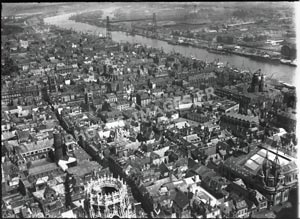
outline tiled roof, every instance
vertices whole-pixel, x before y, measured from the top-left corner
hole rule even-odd
[[[2,141],[10,139],[16,136],[14,132],[5,132],[1,134],[1,137]]]
[[[89,161],[85,160],[83,161],[78,163],[78,166],[72,167],[67,169],[67,171],[68,173],[80,176],[85,176],[85,175],[90,173],[94,170],[96,170],[100,168],[100,166],[97,162],[93,161]]]
[[[170,171],[164,162],[162,162],[159,166],[159,168],[161,172],[162,173],[169,172]]]
[[[30,131],[23,131],[17,130],[17,132],[16,133],[20,141],[21,140],[27,140],[29,137]]]
[[[189,199],[188,198],[182,191],[178,190],[174,199],[174,202],[182,209],[189,203]]]
[[[239,211],[239,209],[242,209],[247,207],[247,204],[245,200],[241,200],[243,201],[239,201],[236,203],[236,207]]]
[[[52,189],[57,193],[55,194],[64,195],[65,193],[65,187],[63,183],[61,184],[59,184],[52,187]]]
[[[29,175],[35,175],[41,173],[47,172],[58,168],[56,164],[54,163],[50,163],[40,166],[36,166],[32,168],[29,169]]]
[[[259,121],[258,122],[258,117],[249,116],[241,114],[230,112],[231,113],[227,113],[224,115],[234,118],[244,120],[246,121],[258,123]]]
[[[290,112],[280,111],[276,113],[279,114],[277,115],[284,117],[294,120],[296,120],[296,114]]]
[[[36,142],[24,143],[20,145],[21,151],[24,153],[31,151],[37,150],[49,147],[52,147],[53,145],[54,139],[44,139]]]
[[[294,162],[296,161],[293,161],[288,164],[283,166],[282,169],[283,174],[294,170],[298,168],[296,163]]]
[[[208,174],[211,172],[212,172],[212,170],[203,165],[202,165],[196,169],[195,168],[195,172],[199,175],[204,179],[207,175]]]
[[[140,96],[141,100],[148,99],[149,99],[149,94],[147,93],[139,93],[141,94],[137,94]]]
[[[75,151],[73,152],[75,156],[78,160],[88,160],[92,157],[83,150],[81,149],[75,149],[77,150],[73,150]]]

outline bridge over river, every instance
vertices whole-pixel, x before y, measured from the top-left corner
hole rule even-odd
[[[213,61],[217,59],[225,64],[228,63],[232,66],[246,70],[251,70],[253,73],[259,69],[267,76],[272,76],[272,74],[274,78],[293,85],[296,85],[296,81],[295,78],[297,67],[291,67],[291,66],[273,63],[268,63],[260,61],[251,60],[250,58],[236,55],[227,55],[211,53],[204,49],[184,46],[176,45],[171,45],[164,41],[149,38],[137,35],[133,36],[128,35],[124,32],[118,31],[111,31],[113,41],[119,42],[140,43],[138,44],[150,46],[154,48],[162,49],[166,52],[172,52],[174,51],[186,56],[193,56],[198,59],[210,61]],[[106,33],[106,29],[104,28],[91,25],[84,23],[76,22],[68,19],[73,13],[70,14],[64,14],[52,17],[45,18],[45,23],[46,23],[68,29],[72,29],[79,32],[84,32],[97,35]],[[104,13],[103,17],[112,16],[112,11]],[[144,19],[150,19],[149,17]]]

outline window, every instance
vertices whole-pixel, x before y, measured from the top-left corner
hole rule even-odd
[[[278,193],[276,196],[276,201],[280,202],[281,198],[281,193]]]

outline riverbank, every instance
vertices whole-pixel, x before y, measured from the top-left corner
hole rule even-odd
[[[263,62],[251,59],[248,57],[232,54],[228,55],[213,53],[208,52],[207,49],[203,48],[204,43],[199,41],[199,45],[195,46],[190,46],[174,45],[168,44],[167,40],[161,40],[143,36],[137,35],[132,36],[129,32],[126,33],[122,31],[112,31],[112,37],[113,41],[118,42],[124,42],[135,43],[149,46],[154,48],[163,49],[166,53],[173,52],[177,52],[187,57],[193,56],[197,59],[212,62],[215,60],[219,60],[219,62],[228,63],[233,67],[243,70],[249,70],[250,72],[254,72],[260,69],[265,75],[273,78],[290,84],[295,85],[294,79],[296,72],[296,68],[286,65],[280,65],[269,62]],[[105,28],[69,20],[69,18],[73,13],[50,17],[44,19],[46,25],[47,24],[57,26],[64,29],[71,29],[77,32],[82,32],[87,33],[89,30],[89,34],[105,34],[106,31]],[[104,11],[105,15],[104,16],[108,14]]]
[[[229,45],[225,44],[220,48],[216,48],[211,46],[209,46],[209,42],[204,42],[200,40],[195,39],[181,40],[170,38],[159,33],[157,34],[152,34],[148,32],[144,32],[136,31],[132,32],[124,28],[120,28],[116,26],[112,26],[112,31],[121,31],[129,35],[133,36],[137,35],[148,38],[160,40],[166,42],[171,45],[177,45],[205,49],[210,53],[225,55],[229,55],[233,54],[249,58],[259,62],[266,62],[275,64],[280,65],[288,65],[292,67],[297,67],[296,63],[291,60],[284,60],[277,56],[273,56],[266,53],[267,51],[255,49],[258,50],[254,53],[248,52],[251,48],[234,45]],[[105,28],[105,22],[97,21],[85,20],[81,20],[78,16],[75,18],[70,18],[70,20],[74,20],[76,22],[85,23],[96,26],[101,28]],[[231,49],[226,49],[227,47],[231,47]],[[222,48],[224,46],[225,48]],[[237,47],[239,48],[234,48]]]
[[[156,38],[163,41],[164,41],[171,45],[189,46],[197,48],[206,49],[208,52],[213,53],[225,55],[229,55],[233,54],[245,57],[247,57],[256,61],[273,63],[275,64],[279,64],[288,65],[293,67],[297,67],[297,64],[291,60],[285,60],[278,57],[271,56],[266,54],[262,54],[246,52],[245,50],[250,49],[245,47],[240,47],[240,49],[234,49],[218,48],[210,46],[209,47],[209,42],[200,42],[200,40],[194,39],[189,40],[187,41],[183,41],[161,37]],[[225,43],[224,47],[234,47],[238,45],[226,45]],[[141,34],[135,34],[141,36],[148,37],[148,36]]]

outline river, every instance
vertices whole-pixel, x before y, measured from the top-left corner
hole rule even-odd
[[[292,67],[287,65],[279,64],[268,63],[252,60],[246,57],[235,55],[226,55],[210,53],[206,49],[197,48],[175,45],[171,45],[164,41],[148,38],[139,35],[131,36],[123,32],[117,31],[112,31],[112,39],[116,42],[121,42],[138,43],[142,45],[146,45],[155,48],[163,49],[166,52],[170,52],[174,51],[186,56],[193,56],[198,59],[210,61],[213,61],[217,59],[221,62],[225,64],[228,62],[230,66],[234,66],[241,69],[247,70],[251,70],[252,73],[259,69],[268,77],[271,77],[296,86],[295,77],[297,67]],[[90,25],[85,23],[79,23],[68,19],[74,13],[69,13],[71,14],[66,14],[49,17],[44,19],[45,23],[68,29],[72,29],[79,32],[87,32],[91,34],[101,34],[105,35],[105,28]],[[103,17],[108,16],[112,16],[114,8],[110,8],[104,11]]]

